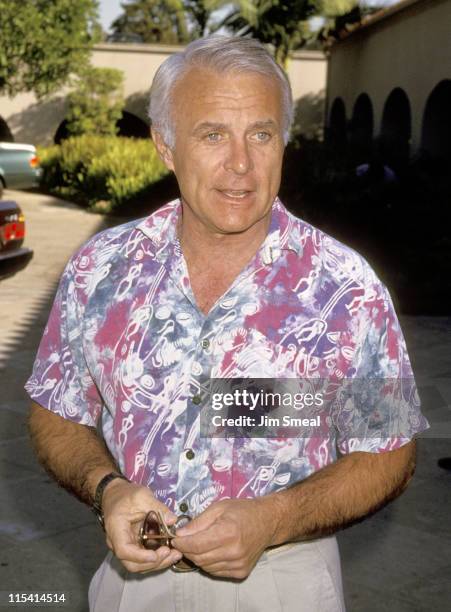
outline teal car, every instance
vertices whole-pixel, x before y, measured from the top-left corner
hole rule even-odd
[[[39,160],[36,154],[36,149],[33,145],[4,142],[0,142],[0,199],[2,194],[3,188],[20,189],[24,189],[38,186],[42,174],[42,170],[39,166]]]

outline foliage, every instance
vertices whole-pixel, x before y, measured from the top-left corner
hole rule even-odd
[[[73,200],[94,210],[105,212],[111,212],[138,195],[165,175],[167,171],[160,159],[151,140],[138,140],[114,136],[106,137],[85,135],[64,140],[62,144],[39,149],[39,155],[43,172],[42,186],[56,195]]]
[[[368,17],[374,13],[379,11],[383,8],[382,5],[376,5],[358,4],[339,14],[335,14],[324,11],[324,23],[317,36],[319,40],[327,45],[335,40],[340,39],[343,35],[359,26]]]
[[[290,52],[317,39],[312,31],[310,21],[312,17],[321,16],[329,25],[334,24],[337,16],[347,14],[356,7],[358,0],[235,0],[231,2],[224,0],[129,0],[121,5],[124,12],[113,24],[113,38],[121,37],[135,39],[136,35],[143,42],[156,42],[172,44],[184,44],[190,41],[223,28],[238,36],[251,36],[258,39],[262,42],[273,46],[276,60],[285,69]],[[219,7],[231,6],[226,16],[217,23],[212,16]]]
[[[126,35],[131,34],[138,35],[143,43],[160,43],[173,44],[187,42],[188,38],[186,20],[183,11],[175,10],[173,5],[178,3],[155,0],[135,0],[121,5],[124,12],[113,22],[111,28],[114,35]]]
[[[123,12],[112,24],[112,38],[134,39],[138,37],[143,43],[183,44],[207,34],[212,13],[223,4],[228,3],[223,0],[130,0],[121,4]]]
[[[68,81],[71,74],[76,72],[88,63],[92,44],[100,38],[100,28],[97,22],[97,0],[26,0],[0,0],[0,92],[4,95],[14,96],[18,93],[32,91],[40,98],[56,90]]]
[[[227,0],[183,0],[183,4],[189,20],[191,24],[190,35],[191,41],[209,34],[214,25],[212,18],[213,13],[224,4],[228,4]]]
[[[233,10],[223,21],[219,26],[225,26],[237,35],[244,36],[250,35],[263,43],[272,45],[275,52],[275,59],[285,69],[290,52],[305,45],[313,36],[310,23],[310,19],[315,16],[335,16],[348,11],[356,4],[357,0],[238,0]]]
[[[79,135],[91,133],[101,135],[115,135],[117,131],[116,122],[121,118],[124,101],[122,92],[123,76],[122,71],[111,68],[101,68],[89,66],[79,76],[76,89],[67,96],[68,104],[68,111],[66,115],[68,132],[72,135]]]

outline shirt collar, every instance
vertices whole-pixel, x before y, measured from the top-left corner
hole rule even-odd
[[[302,252],[301,238],[298,219],[289,213],[278,197],[276,197],[272,206],[271,222],[268,234],[260,248],[261,260],[266,265],[273,264],[284,250],[292,250],[298,254]],[[156,258],[163,262],[175,250],[180,250],[177,234],[177,222],[181,212],[181,202],[179,198],[170,202],[140,222],[137,228],[145,234],[152,242],[157,250]]]
[[[260,248],[261,258],[264,264],[268,265],[275,262],[283,250],[291,250],[299,254],[302,252],[302,248],[300,234],[298,225],[299,221],[292,215],[288,211],[277,196],[273,204],[272,209],[271,222],[268,234]]]
[[[180,199],[175,199],[162,207],[155,212],[144,219],[138,224],[137,229],[143,232],[152,242],[156,250],[155,256],[158,261],[163,262],[169,257],[171,253],[180,251],[180,246],[177,234],[177,224],[181,211],[181,203]]]

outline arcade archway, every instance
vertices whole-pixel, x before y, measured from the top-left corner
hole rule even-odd
[[[341,146],[345,145],[347,138],[347,134],[346,111],[344,101],[339,97],[334,100],[332,105],[329,118],[328,137],[330,143],[336,146]]]
[[[423,117],[422,134],[422,149],[432,157],[451,161],[451,80],[447,79],[442,81],[434,88],[427,101]]]
[[[372,148],[373,132],[374,128],[373,107],[370,98],[366,93],[362,93],[358,97],[354,105],[350,128],[350,143],[357,162],[367,161],[371,154]]]
[[[381,128],[380,139],[380,153],[384,161],[389,165],[395,168],[403,165],[407,163],[409,158],[411,133],[411,110],[409,100],[404,90],[400,88],[394,88],[388,97],[384,106]]]

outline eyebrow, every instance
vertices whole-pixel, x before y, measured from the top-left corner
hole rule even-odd
[[[203,122],[196,126],[193,131],[193,134],[197,134],[204,131],[209,130],[225,130],[229,127],[227,124],[215,122]],[[255,122],[249,126],[248,130],[259,129],[277,129],[277,124],[271,119]]]

